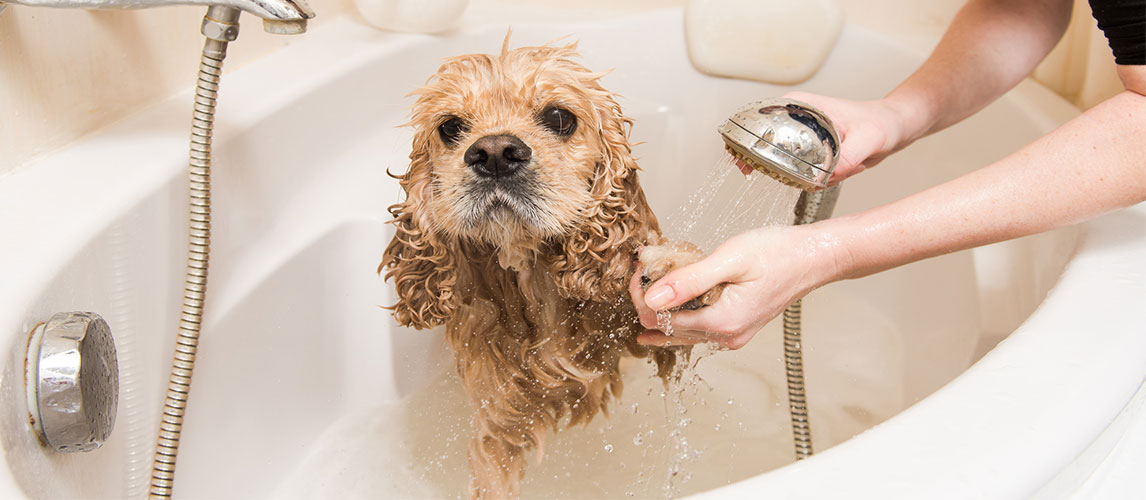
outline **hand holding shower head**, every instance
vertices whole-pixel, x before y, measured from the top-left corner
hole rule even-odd
[[[839,157],[839,138],[831,121],[822,112],[808,104],[788,98],[773,98],[750,103],[739,109],[718,129],[729,152],[755,169],[772,177],[780,182],[803,190],[795,207],[795,224],[807,224],[830,217],[839,193],[839,186],[827,187]],[[784,347],[790,412],[796,460],[805,459],[813,453],[804,378],[801,334],[802,300],[798,299],[784,311]]]
[[[806,103],[788,98],[772,98],[750,103],[737,110],[718,130],[724,140],[726,148],[733,156],[748,163],[753,169],[764,173],[785,184],[808,191],[825,188],[837,163],[839,154],[839,140],[833,125],[824,113]]]

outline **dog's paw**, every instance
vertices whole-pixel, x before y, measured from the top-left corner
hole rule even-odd
[[[683,241],[670,241],[662,244],[646,246],[640,252],[639,260],[642,264],[643,268],[641,283],[642,288],[647,290],[650,285],[666,275],[673,270],[698,261],[704,258],[705,254],[693,244]],[[673,310],[694,310],[715,303],[719,298],[725,286],[721,283]]]

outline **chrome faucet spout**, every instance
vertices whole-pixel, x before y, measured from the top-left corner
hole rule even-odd
[[[0,7],[5,3],[39,7],[93,9],[141,9],[177,5],[193,5],[231,7],[254,15],[270,23],[266,28],[269,32],[282,33],[296,33],[300,22],[304,32],[307,19],[315,18],[315,13],[305,0],[1,0]],[[271,28],[285,22],[290,26],[294,26],[296,30],[276,30]]]

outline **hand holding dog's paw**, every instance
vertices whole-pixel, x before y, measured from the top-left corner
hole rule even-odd
[[[639,260],[642,270],[640,280],[641,288],[646,291],[653,284],[674,270],[704,259],[705,255],[701,250],[691,243],[684,241],[672,241],[659,245],[645,246],[640,253]],[[700,295],[676,307],[670,308],[669,311],[684,310],[695,310],[716,303],[725,287],[723,283],[711,288]]]
[[[765,227],[746,232],[731,238],[707,256],[688,243],[669,243],[642,249],[637,272],[630,283],[630,294],[641,323],[648,330],[637,337],[640,343],[648,345],[678,345],[712,342],[726,348],[741,348],[770,320],[780,313],[786,306],[812,289],[840,277],[837,245],[813,227]],[[670,311],[671,336],[659,330],[658,312]],[[690,311],[684,306],[694,300],[702,307]]]

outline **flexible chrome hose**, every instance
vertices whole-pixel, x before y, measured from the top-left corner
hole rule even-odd
[[[801,460],[813,454],[810,425],[808,415],[803,366],[801,338],[801,322],[802,300],[797,300],[785,309],[783,316],[784,346],[786,373],[790,414],[796,459]]]
[[[811,429],[808,414],[802,350],[802,298],[788,306],[783,313],[783,331],[786,373],[790,415],[796,459],[801,460],[813,455]],[[795,225],[807,224],[829,217],[834,207],[839,191],[839,186],[824,190],[802,193],[795,209]]]
[[[187,406],[198,346],[206,293],[209,261],[211,214],[210,184],[212,131],[219,81],[228,43],[237,35],[239,10],[225,7],[210,7],[204,21],[204,34],[208,36],[202,54],[194,103],[190,141],[189,169],[190,191],[189,216],[189,244],[184,294],[172,365],[158,436],[152,471],[150,498],[170,498],[173,491],[175,468],[183,420]]]

